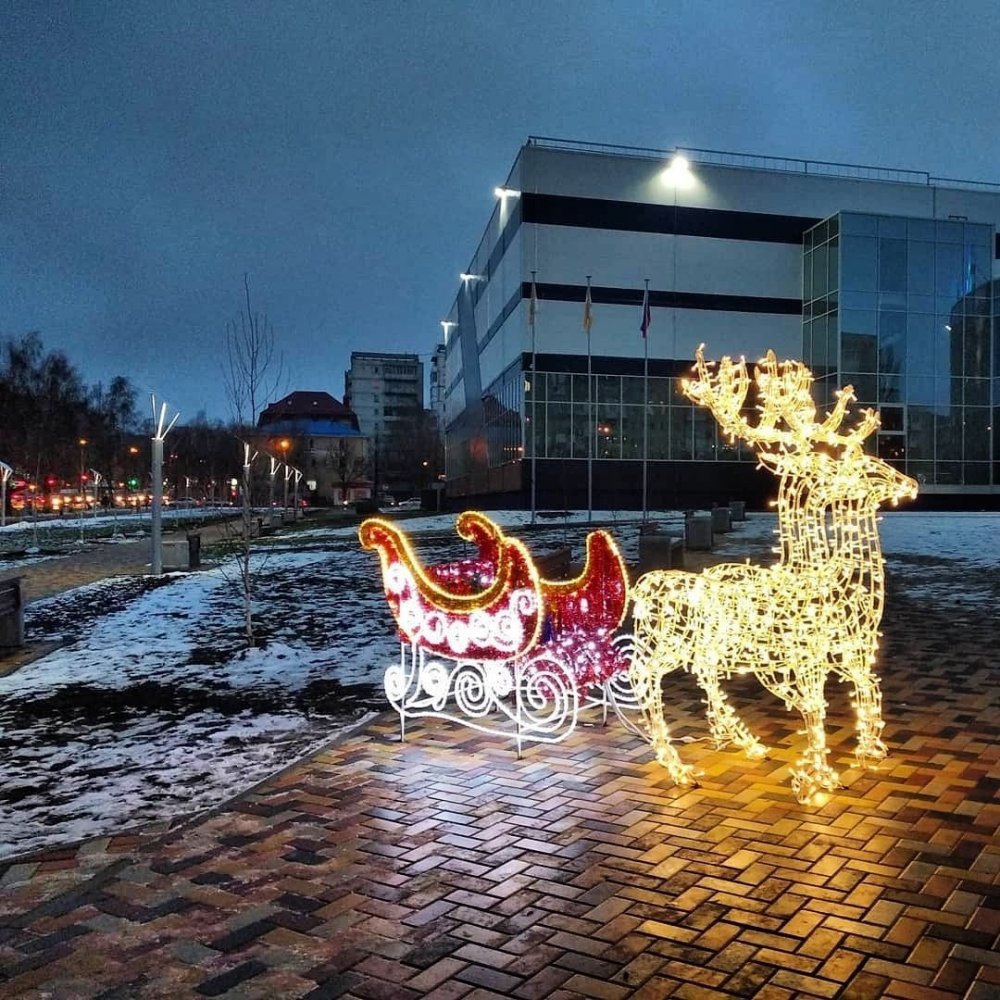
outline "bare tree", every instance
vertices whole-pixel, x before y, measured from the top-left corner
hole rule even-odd
[[[285,379],[283,356],[277,351],[274,332],[267,316],[254,310],[251,303],[248,274],[244,273],[246,311],[235,320],[228,322],[226,328],[226,355],[225,388],[235,424],[242,429],[253,426],[262,407],[277,394]]]
[[[241,529],[238,539],[239,587],[243,602],[244,632],[248,646],[256,645],[252,614],[254,575],[251,568],[251,548],[254,524],[254,485],[251,468],[257,453],[250,442],[259,411],[277,394],[284,380],[283,358],[276,348],[274,331],[266,315],[253,310],[251,300],[248,275],[244,273],[245,311],[226,325],[226,360],[224,374],[225,391],[230,405],[236,435],[240,440],[243,456],[243,467],[241,497]]]
[[[368,462],[362,447],[363,439],[356,438],[348,439],[342,438],[337,441],[336,446],[327,453],[329,463],[332,465],[340,492],[339,500],[343,505],[348,502],[350,488],[367,475],[368,469]]]

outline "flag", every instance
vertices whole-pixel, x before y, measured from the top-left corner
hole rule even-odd
[[[592,301],[590,284],[588,283],[586,290],[583,318],[583,330],[590,336],[593,321],[592,314]]]
[[[642,306],[642,312],[641,331],[643,339],[647,338],[649,328],[651,324],[651,311],[650,307],[648,285],[644,291]]]
[[[530,327],[534,328],[536,322],[536,318],[538,302],[535,282],[533,278],[531,286],[531,292],[528,309],[528,322]]]

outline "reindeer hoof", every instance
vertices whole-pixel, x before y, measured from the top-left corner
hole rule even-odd
[[[754,743],[744,746],[744,753],[747,759],[753,761],[757,761],[765,759],[769,756],[770,751],[768,747],[756,741]]]
[[[683,764],[673,747],[668,747],[657,750],[656,757],[657,762],[666,768],[675,784],[682,786],[697,786],[696,775],[699,773],[693,765]]]
[[[840,787],[839,773],[828,767],[808,767],[803,770],[793,770],[791,785],[799,803],[805,805],[815,805],[820,804],[819,799],[822,793],[832,791]]]
[[[866,768],[874,767],[888,756],[888,749],[880,739],[876,739],[866,744],[863,748],[859,746],[856,755],[859,766]]]

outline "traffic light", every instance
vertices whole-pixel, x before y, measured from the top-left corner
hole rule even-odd
[[[136,489],[139,484],[139,480],[134,477],[128,480],[128,486],[132,489]]]

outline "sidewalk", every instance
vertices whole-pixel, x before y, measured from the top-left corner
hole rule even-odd
[[[984,617],[974,630],[959,628],[932,605],[893,600],[886,612],[882,653],[889,759],[875,773],[856,769],[848,691],[830,684],[830,755],[845,784],[821,809],[803,809],[790,793],[786,775],[801,746],[801,721],[747,678],[733,685],[734,699],[774,753],[760,764],[703,743],[680,744],[681,754],[704,770],[701,788],[678,788],[621,725],[583,726],[564,744],[530,746],[519,761],[510,744],[438,721],[416,726],[401,746],[395,719],[387,715],[226,804],[173,830],[105,838],[0,867],[0,989],[4,996],[411,998],[621,998],[808,997],[988,1000],[1000,994],[1000,677],[989,651],[1000,645],[1000,621]],[[680,734],[705,732],[700,694],[689,677],[674,676],[667,687]]]
[[[0,580],[22,577],[26,604],[113,576],[146,574],[150,571],[151,539],[147,537],[141,540],[114,542],[108,539],[86,542],[66,555],[27,564],[22,567],[14,565],[0,572]],[[202,546],[215,543],[232,531],[232,521],[217,521],[186,530],[202,534]],[[188,532],[171,530],[168,526],[164,531],[164,538],[179,537]]]

